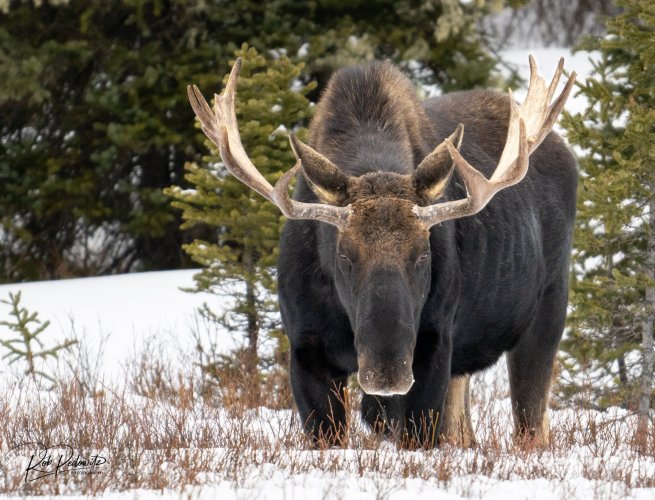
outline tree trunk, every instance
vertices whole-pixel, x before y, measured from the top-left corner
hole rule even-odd
[[[655,288],[652,284],[655,279],[655,201],[650,201],[649,206],[649,222],[646,260],[645,265],[645,274],[650,282],[647,286],[645,292],[645,305],[644,318],[642,326],[642,368],[639,395],[638,409],[637,444],[646,445],[649,431],[651,400],[652,395],[654,360],[654,348],[653,328],[655,316]]]
[[[623,388],[627,388],[629,380],[628,379],[626,363],[624,354],[620,354],[617,361],[618,363],[618,371],[619,379],[620,383]]]
[[[244,365],[245,372],[248,382],[248,391],[254,404],[259,403],[259,388],[260,390],[259,375],[258,339],[259,333],[259,319],[256,300],[255,282],[253,278],[255,269],[254,257],[251,249],[246,249],[243,258],[246,275],[246,295],[247,345],[245,355]]]
[[[257,350],[258,344],[259,325],[258,316],[256,310],[256,303],[255,298],[254,283],[247,282],[246,285],[246,299],[248,311],[247,314],[247,337],[248,341],[247,348],[248,355],[247,357],[248,361],[246,369],[249,373],[254,374],[258,372],[258,362],[259,362]]]

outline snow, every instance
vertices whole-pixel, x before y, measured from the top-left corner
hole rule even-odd
[[[193,344],[193,337],[190,333],[197,323],[197,310],[205,301],[218,308],[222,302],[217,296],[205,293],[189,293],[182,290],[192,288],[194,270],[164,272],[138,273],[106,277],[74,279],[4,285],[0,285],[0,299],[7,299],[9,293],[21,292],[21,305],[31,312],[37,312],[42,321],[48,320],[52,323],[48,330],[48,342],[60,342],[74,335],[82,337],[91,350],[101,355],[101,362],[104,374],[110,377],[120,374],[130,355],[150,336],[156,336],[169,342],[171,348],[189,349]],[[0,317],[6,317],[9,307],[0,304]],[[0,326],[0,335],[6,332],[6,327]],[[98,352],[103,344],[105,352]]]

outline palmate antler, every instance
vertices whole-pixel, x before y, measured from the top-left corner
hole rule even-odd
[[[307,219],[323,221],[338,227],[345,227],[351,212],[350,207],[340,207],[317,203],[306,203],[293,200],[288,196],[288,186],[291,179],[297,174],[301,167],[300,161],[280,178],[274,187],[267,181],[250,160],[241,143],[236,116],[235,105],[236,84],[242,60],[239,56],[234,65],[222,96],[215,95],[215,103],[213,111],[196,86],[187,86],[187,92],[191,105],[201,124],[201,129],[218,148],[223,162],[229,171],[242,182],[278,206],[284,215],[292,219]]]
[[[530,83],[525,101],[519,107],[515,102],[512,91],[509,91],[511,109],[506,144],[495,171],[489,180],[465,160],[449,139],[445,141],[456,168],[463,180],[467,190],[467,198],[439,203],[423,207],[415,206],[413,211],[428,228],[446,220],[472,215],[482,210],[497,192],[521,181],[527,173],[529,162],[529,156],[541,143],[551,130],[571,91],[577,74],[572,72],[563,90],[554,102],[550,104],[563,70],[564,58],[560,59],[556,72],[548,88],[545,81],[539,74],[534,58],[530,54]]]

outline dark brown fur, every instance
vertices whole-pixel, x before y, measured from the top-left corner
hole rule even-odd
[[[487,368],[507,351],[517,432],[537,434],[543,422],[553,361],[566,315],[568,258],[575,210],[576,169],[573,157],[559,137],[552,132],[531,158],[529,171],[522,183],[501,192],[476,216],[443,222],[427,232],[412,212],[413,204],[430,205],[436,196],[449,201],[467,196],[457,175],[448,183],[452,163],[448,154],[427,155],[462,122],[465,128],[461,154],[489,178],[504,147],[509,111],[508,97],[490,90],[450,94],[420,104],[410,82],[390,63],[374,63],[341,70],[333,76],[320,102],[310,129],[310,145],[332,162],[317,161],[310,152],[298,148],[305,169],[294,194],[295,200],[352,204],[351,222],[342,230],[314,221],[288,221],[282,237],[279,266],[279,293],[283,322],[291,344],[291,382],[301,417],[312,436],[339,443],[344,437],[346,412],[337,396],[346,384],[348,375],[358,370],[371,391],[362,400],[362,415],[368,423],[416,444],[431,446],[439,432],[448,379]]]
[[[419,101],[409,80],[392,64],[385,62],[360,67],[346,68],[332,77],[319,103],[312,123],[322,125],[310,128],[310,144],[350,175],[360,175],[367,172],[388,171],[407,174],[413,172],[416,166],[431,150],[436,138],[428,117]]]

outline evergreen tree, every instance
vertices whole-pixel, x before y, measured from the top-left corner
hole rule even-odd
[[[242,358],[247,378],[256,382],[259,378],[258,349],[261,331],[277,333],[276,315],[269,314],[276,311],[274,266],[276,262],[282,216],[277,208],[228,173],[221,164],[217,149],[208,139],[206,143],[213,153],[202,164],[188,163],[185,179],[194,187],[190,191],[175,186],[166,191],[176,200],[172,205],[183,210],[184,228],[205,225],[217,229],[213,240],[197,240],[184,247],[194,261],[202,265],[204,269],[195,276],[196,291],[208,291],[229,297],[235,303],[226,313],[216,318],[229,329],[245,332],[247,341]],[[312,109],[305,95],[315,87],[314,83],[296,86],[303,64],[294,64],[285,56],[270,61],[245,44],[235,55],[244,57],[238,82],[236,107],[242,143],[256,167],[272,184],[296,162],[288,142],[288,130],[304,133],[298,126],[306,122]],[[258,381],[252,389],[257,390]],[[202,89],[208,91],[220,89]]]
[[[593,403],[602,407],[618,403],[638,411],[641,433],[646,428],[653,399],[653,322],[655,308],[655,93],[655,3],[635,0],[616,0],[621,13],[607,22],[608,36],[603,39],[589,39],[580,47],[600,52],[601,60],[594,66],[593,77],[580,85],[580,91],[589,101],[589,107],[583,114],[565,115],[563,123],[568,131],[569,141],[582,149],[585,155],[580,159],[581,177],[574,256],[573,313],[570,318],[571,331],[562,345],[565,378],[561,385],[562,396],[568,397],[591,390]]]
[[[336,66],[373,58],[390,58],[397,62],[411,61],[415,73],[446,90],[493,84],[496,61],[476,27],[480,16],[505,5],[519,5],[522,0],[478,0],[464,4],[456,0],[321,0],[316,2],[239,0],[198,2],[191,0],[45,0],[41,1],[1,0],[0,5],[0,231],[0,282],[115,273],[136,270],[172,268],[189,264],[179,247],[199,234],[179,232],[179,214],[171,209],[160,188],[182,181],[184,161],[199,161],[206,150],[198,133],[191,138],[192,122],[184,86],[195,81],[203,88],[216,88],[233,52],[245,41],[259,50],[288,55],[294,62],[305,61],[304,83],[317,80],[321,86]],[[320,86],[309,97],[316,100]]]

